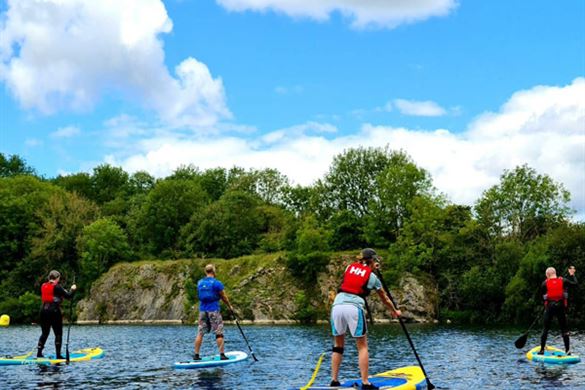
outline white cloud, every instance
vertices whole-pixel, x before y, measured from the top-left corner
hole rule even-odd
[[[25,142],[25,146],[29,148],[33,148],[38,147],[43,145],[43,141],[39,139],[35,138],[26,138],[24,144]]]
[[[444,116],[447,112],[446,110],[436,103],[432,101],[419,101],[400,99],[395,99],[394,104],[401,113],[405,115],[416,116],[424,116],[428,117],[433,116]]]
[[[219,4],[231,11],[256,11],[260,12],[273,11],[285,14],[295,18],[302,17],[323,21],[328,19],[332,13],[339,13],[351,21],[352,27],[357,28],[373,27],[386,28],[393,28],[401,24],[417,22],[433,17],[447,15],[457,7],[457,0],[336,0],[216,0]]]
[[[455,134],[445,129],[429,131],[365,124],[358,133],[325,138],[319,130],[332,131],[336,128],[329,124],[312,122],[273,132],[255,139],[232,137],[196,137],[167,133],[138,143],[139,152],[126,156],[118,154],[110,159],[130,171],[145,169],[160,176],[167,175],[180,165],[191,163],[202,168],[238,166],[260,168],[270,167],[278,169],[294,182],[307,185],[322,177],[329,167],[334,156],[351,147],[380,147],[388,145],[393,149],[402,149],[409,153],[418,165],[430,171],[436,187],[453,201],[462,204],[473,204],[487,188],[498,183],[503,170],[526,164],[564,184],[572,194],[572,205],[581,216],[585,215],[585,98],[585,79],[577,78],[569,85],[560,87],[540,86],[514,94],[497,112],[491,112],[478,116],[464,133]]]
[[[80,134],[81,134],[81,130],[78,127],[74,126],[67,126],[58,129],[49,135],[54,138],[69,138],[74,137]]]
[[[206,65],[193,58],[187,58],[175,68],[175,74],[171,75],[164,62],[163,44],[160,36],[172,31],[172,23],[161,0],[68,0],[35,0],[29,1],[9,0],[7,11],[1,15],[0,34],[0,78],[24,108],[37,110],[46,114],[65,109],[83,110],[91,108],[104,95],[109,94],[135,100],[156,112],[165,123],[174,126],[212,126],[220,119],[232,116],[226,106],[222,80],[212,76]]]

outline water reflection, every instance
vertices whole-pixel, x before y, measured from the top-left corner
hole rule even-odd
[[[30,366],[35,372],[36,370],[39,380],[36,384],[36,388],[41,389],[60,389],[65,387],[65,382],[63,378],[62,373],[63,369],[61,365],[40,365],[36,366]]]

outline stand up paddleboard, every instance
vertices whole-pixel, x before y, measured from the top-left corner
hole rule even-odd
[[[381,389],[406,390],[422,390],[427,388],[425,377],[420,367],[418,366],[408,366],[377,374],[373,376],[369,377],[369,381],[377,386]],[[332,387],[325,385],[316,385],[306,388],[308,390],[324,390],[350,388],[360,388],[362,382],[360,378],[343,382],[339,387]],[[292,389],[299,390],[300,388],[296,387]]]
[[[542,362],[552,364],[574,364],[580,362],[581,358],[577,355],[568,355],[562,350],[554,347],[546,346],[543,356],[538,354],[540,350],[540,346],[538,346],[528,351],[526,355],[529,360],[537,362]]]
[[[230,359],[226,360],[221,360],[219,355],[210,356],[204,357],[200,360],[191,360],[178,362],[174,363],[173,367],[179,369],[190,369],[205,368],[221,366],[227,365],[239,362],[245,360],[248,356],[245,352],[239,351],[234,351],[230,352],[226,352],[225,355]]]
[[[18,356],[10,356],[0,357],[0,366],[15,365],[23,365],[38,364],[43,365],[66,364],[66,359],[56,359],[56,356],[49,354],[42,358],[37,358],[32,351],[27,354]],[[86,348],[88,349],[83,349],[70,353],[70,358],[69,362],[77,362],[93,360],[102,358],[104,355],[104,351],[100,348]]]

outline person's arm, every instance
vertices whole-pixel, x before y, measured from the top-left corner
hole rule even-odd
[[[574,275],[570,275],[563,277],[563,282],[572,285],[577,285],[578,283],[576,276],[573,274]]]
[[[547,293],[546,281],[547,280],[543,281],[540,287],[541,296],[542,296],[544,300],[544,297]]]
[[[399,317],[402,315],[401,311],[396,308],[386,293],[383,289],[378,289],[376,292],[385,306],[389,309],[391,313],[394,318]]]
[[[233,307],[232,307],[228,297],[224,290],[221,290],[219,293],[221,299],[233,312]]]
[[[62,297],[67,299],[71,299],[73,296],[76,289],[76,285],[72,285],[70,290],[69,292],[66,290],[61,286],[57,284],[54,289],[54,294],[59,297]]]

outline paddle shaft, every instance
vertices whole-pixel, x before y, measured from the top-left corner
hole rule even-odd
[[[72,322],[73,304],[73,297],[71,297],[70,302],[69,320],[68,327],[66,345],[66,364],[69,364],[70,360],[69,344],[70,336],[70,331]],[[75,284],[75,275],[74,278],[73,284]]]
[[[237,326],[250,351],[252,356],[255,361],[258,361],[251,347],[249,342],[242,329],[240,325],[237,317],[234,311],[228,306],[229,309],[235,320]]]
[[[430,381],[427,374],[425,370],[422,362],[417,352],[413,342],[405,325],[401,317],[398,317],[399,322],[403,330],[412,350],[414,354],[425,377],[428,389],[434,389],[435,387]],[[376,269],[375,273],[378,277],[381,283],[384,290],[395,307],[397,308],[396,302],[394,300],[380,272]]]

